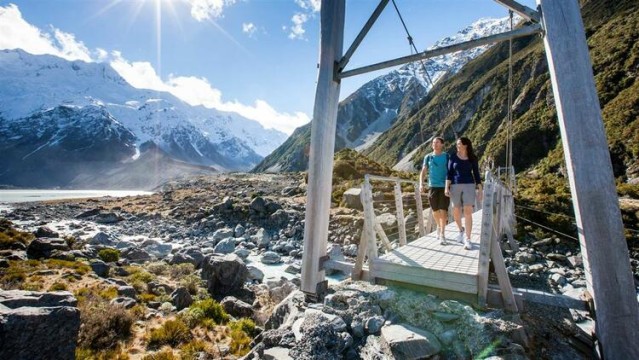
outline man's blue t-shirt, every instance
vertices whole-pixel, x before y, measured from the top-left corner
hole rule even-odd
[[[449,155],[445,152],[440,153],[442,154],[436,155],[433,152],[425,156],[423,162],[423,166],[428,169],[428,179],[429,187],[440,188],[444,188],[447,175],[447,171]]]

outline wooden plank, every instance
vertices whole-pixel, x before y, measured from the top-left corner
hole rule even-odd
[[[393,264],[383,263],[376,261],[372,263],[376,278],[398,281],[413,284],[438,288],[466,293],[477,293],[477,284],[476,277],[459,274],[442,272],[422,271],[417,268],[408,268]]]
[[[478,304],[481,308],[486,306],[486,295],[488,283],[489,262],[493,233],[492,229],[493,225],[494,195],[494,184],[491,178],[487,178],[484,187],[484,193],[481,226],[480,245],[478,265]]]
[[[354,263],[338,260],[329,259],[324,262],[324,269],[330,269],[339,271],[345,274],[352,274],[354,266]]]
[[[428,234],[436,230],[436,226],[437,227],[435,223],[434,214],[431,208],[428,208],[426,222],[425,230]]]
[[[395,200],[397,220],[398,229],[399,237],[399,242],[400,246],[404,246],[407,242],[405,221],[403,207],[402,195],[401,186],[400,182],[396,182],[394,189]]]
[[[541,16],[538,11],[532,9],[524,5],[520,4],[515,1],[511,0],[495,0],[496,2],[501,4],[519,15],[528,21],[532,21],[539,24]]]
[[[381,0],[380,2],[363,27],[360,31],[351,45],[348,49],[345,54],[339,62],[338,67],[338,72],[345,68],[355,51],[361,43],[366,35],[380,15],[390,0]]]
[[[419,232],[419,236],[421,237],[427,235],[426,230],[424,224],[424,215],[423,210],[422,197],[419,188],[420,188],[417,184],[414,186],[415,192],[416,207],[417,215],[418,226]]]
[[[345,0],[324,0],[321,7],[320,52],[319,70],[311,131],[311,137],[308,178],[304,239],[304,250],[302,258],[301,290],[309,294],[317,295],[318,284],[323,283],[325,279],[324,271],[318,271],[320,258],[326,255],[328,232],[334,149],[338,103],[341,83],[334,78],[336,71],[335,66],[342,56],[343,36],[345,8]]]
[[[541,7],[545,29],[544,43],[553,87],[554,100],[557,110],[564,153],[581,247],[588,289],[593,295],[597,319],[597,333],[606,359],[639,359],[639,309],[621,217],[611,162],[590,60],[578,0],[536,0]]]
[[[363,265],[367,252],[367,247],[368,243],[367,236],[368,232],[363,230],[358,247],[358,252],[355,264],[352,270],[351,275],[351,280],[362,280],[362,275]],[[363,225],[366,226],[366,224]]]
[[[452,45],[425,51],[420,53],[378,63],[342,72],[337,76],[341,79],[353,76],[383,69],[439,56],[481,46],[494,43],[532,35],[542,32],[540,24],[533,24],[514,30],[464,42]]]
[[[492,285],[489,285],[487,292],[486,302],[488,307],[495,308],[504,308],[505,306],[503,300],[502,292],[499,288]],[[525,311],[525,304],[523,295],[514,291],[514,296],[517,307],[521,313]]]
[[[386,234],[381,225],[376,220],[374,223],[374,227],[375,231],[382,241],[382,242],[388,251],[392,250],[392,246]]]
[[[497,239],[497,233],[492,233],[495,237],[491,243],[491,258],[495,272],[497,276],[503,299],[505,310],[512,312],[518,312],[518,308],[513,294],[513,290],[505,266],[499,242],[495,240]]]

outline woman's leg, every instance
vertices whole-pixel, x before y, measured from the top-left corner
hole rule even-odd
[[[464,206],[463,209],[464,213],[465,223],[466,238],[469,239],[471,238],[472,226],[472,221],[473,207],[474,206],[470,205],[468,206]]]
[[[460,206],[455,206],[453,209],[453,216],[456,223],[460,232],[461,232],[463,228],[462,226],[461,219],[462,207]]]

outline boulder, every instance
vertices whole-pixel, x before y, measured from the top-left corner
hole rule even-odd
[[[245,233],[245,227],[240,224],[237,224],[234,230],[234,236],[237,237],[242,237]]]
[[[290,351],[290,356],[295,359],[337,359],[341,358],[341,354],[344,349],[346,344],[321,312],[308,314],[300,325],[301,339],[298,340],[295,345]]]
[[[56,232],[50,228],[45,226],[42,226],[37,229],[33,234],[34,234],[36,238],[58,238],[60,234]]]
[[[102,224],[112,224],[124,220],[121,216],[113,212],[108,212],[110,213],[101,213],[97,215],[96,216],[94,220],[96,222]]]
[[[277,329],[285,325],[291,326],[295,320],[302,315],[301,311],[305,302],[305,294],[301,291],[297,290],[292,292],[275,307],[271,315],[265,324],[265,329]]]
[[[234,237],[234,230],[230,228],[224,228],[216,230],[213,234],[212,237],[216,242],[230,237]]]
[[[138,247],[131,247],[124,249],[121,253],[121,257],[122,257],[136,263],[143,263],[149,261],[153,259],[151,255],[146,251]]]
[[[249,272],[248,279],[251,280],[257,280],[255,281],[261,282],[264,278],[264,273],[258,268],[254,266],[248,264],[247,268]]]
[[[170,295],[172,300],[172,304],[175,306],[178,311],[188,307],[193,303],[193,299],[188,291],[185,287],[180,287],[173,291]]]
[[[265,264],[278,264],[282,262],[281,256],[275,252],[273,251],[267,251],[263,253],[261,258],[261,262]]]
[[[65,240],[58,238],[37,238],[32,241],[27,248],[27,255],[31,258],[39,259],[40,258],[49,258],[54,250],[66,251],[70,250]]]
[[[222,300],[221,304],[227,313],[231,315],[236,318],[252,318],[254,314],[253,306],[232,296],[227,296]]]
[[[93,236],[89,242],[90,245],[95,245],[112,246],[114,242],[111,239],[109,235],[103,232],[98,232]]]
[[[129,309],[133,307],[137,304],[136,300],[133,299],[128,297],[119,297],[112,299],[110,302],[110,304],[124,307],[125,309]]]
[[[154,239],[148,239],[141,244],[141,248],[149,254],[158,258],[163,258],[170,254],[173,245],[164,243]]]
[[[95,259],[90,262],[90,266],[92,269],[98,276],[103,277],[108,277],[109,275],[110,266],[103,261],[101,260]]]
[[[215,246],[214,251],[215,253],[222,254],[229,254],[234,252],[235,248],[235,239],[233,238],[227,238],[223,240],[222,240]]]
[[[2,342],[0,348],[0,358],[9,360],[18,359],[75,359],[76,342],[80,326],[80,311],[74,306],[77,302],[70,292],[43,293],[12,290],[14,291],[0,291],[0,338]]]
[[[361,188],[350,188],[344,192],[342,201],[345,207],[359,210],[363,210],[363,206],[361,200]]]
[[[253,237],[258,248],[266,248],[269,246],[271,239],[267,232],[264,228],[260,228],[257,232],[257,234]]]
[[[243,261],[236,254],[219,255],[215,254],[206,257],[203,263],[201,276],[203,280],[207,280],[207,286],[208,290],[211,295],[220,295],[222,296],[233,293],[243,288],[244,284],[248,278],[249,272]]]
[[[398,324],[394,325],[388,325],[381,328],[381,341],[383,345],[388,348],[395,358],[400,359],[421,359],[428,358],[439,353],[441,349],[441,344],[435,335],[427,331],[405,324]]]
[[[250,211],[256,213],[262,213],[266,212],[266,204],[265,200],[261,197],[257,196],[251,202],[249,206]]]
[[[286,211],[282,209],[278,209],[278,210],[271,214],[269,219],[273,226],[278,227],[283,227],[287,225],[289,221],[289,217],[287,212]]]
[[[131,298],[133,299],[137,299],[137,291],[131,286],[126,285],[122,285],[117,288],[118,295]]]

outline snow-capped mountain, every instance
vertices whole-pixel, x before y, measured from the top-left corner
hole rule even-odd
[[[412,111],[441,78],[457,73],[464,65],[484,52],[490,45],[475,48],[408,64],[370,81],[365,84],[341,102],[338,109],[337,124],[336,151],[345,147],[360,150],[366,149],[404,113]],[[308,155],[304,148],[310,141],[309,123],[302,128],[298,128],[290,138],[257,166],[253,171],[296,171],[305,170],[308,165]],[[502,32],[509,30],[509,18],[500,19],[481,19],[451,36],[438,41],[429,49],[442,47]]]
[[[139,157],[141,144],[153,144],[168,157],[190,164],[213,167],[219,170],[245,170],[252,167],[286,139],[286,134],[270,129],[263,128],[260,124],[239,115],[187,104],[169,93],[138,89],[131,86],[107,64],[68,61],[51,55],[32,55],[20,50],[2,50],[0,54],[0,149],[22,149],[25,153],[19,152],[27,161],[37,153],[41,157],[48,157],[50,162],[54,162],[55,148],[73,142],[78,149],[83,146],[101,156],[100,161],[106,158],[120,162],[127,160],[135,161]],[[10,165],[18,162],[18,158],[8,159],[3,155],[0,183],[11,173],[14,179],[17,175]],[[115,146],[117,155],[96,148],[98,142],[110,143],[109,148]]]

